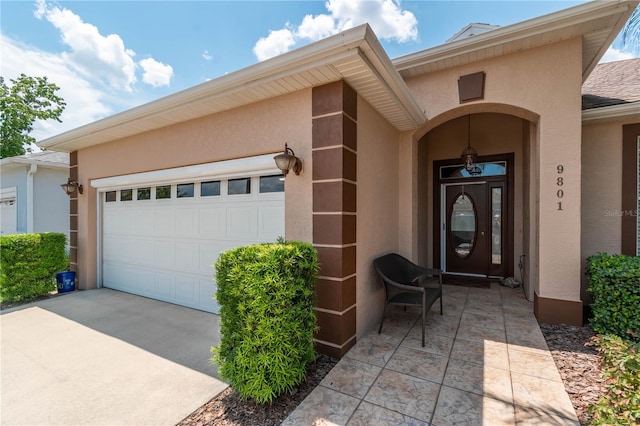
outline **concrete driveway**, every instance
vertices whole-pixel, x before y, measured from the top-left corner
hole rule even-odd
[[[0,317],[1,363],[1,402],[0,421],[5,425],[173,425],[226,388],[226,384],[217,378],[217,369],[209,364],[210,347],[219,344],[219,318],[215,315],[107,289],[99,289],[72,293],[3,311]]]

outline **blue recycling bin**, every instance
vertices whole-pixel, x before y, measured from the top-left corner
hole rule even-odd
[[[63,293],[70,292],[75,290],[75,279],[76,271],[66,271],[64,272],[60,272],[56,274],[56,277],[58,293]]]

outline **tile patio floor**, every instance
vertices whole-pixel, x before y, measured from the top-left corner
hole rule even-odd
[[[533,304],[524,298],[522,289],[512,289],[493,284],[490,289],[444,286],[444,315],[440,316],[437,301],[427,316],[425,348],[421,347],[421,325],[418,311],[389,308],[381,336],[377,334],[377,327],[362,337],[315,389],[285,421],[283,425],[573,425],[579,425],[575,412],[533,313]]]

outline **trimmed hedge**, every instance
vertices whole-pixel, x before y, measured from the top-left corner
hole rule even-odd
[[[40,234],[16,234],[0,236],[0,297],[3,302],[13,302],[29,300],[44,295],[56,289],[55,273],[68,269],[68,258],[66,252],[66,235],[61,233],[42,233]]]
[[[614,334],[623,338],[638,340],[637,335],[640,331],[640,257],[632,257],[621,255],[612,255],[601,253],[587,259],[587,273],[589,277],[589,291],[593,296],[595,302],[591,305],[593,317],[591,321],[592,329],[601,334]],[[629,333],[630,331],[637,333],[634,335]]]
[[[281,243],[251,245],[233,249],[222,253],[215,264],[217,288],[216,298],[220,304],[221,327],[221,343],[212,350],[212,361],[218,364],[220,374],[242,398],[250,398],[259,403],[270,403],[305,380],[308,364],[315,360],[313,337],[316,328],[314,307],[315,297],[314,287],[319,266],[316,249],[310,244],[301,242],[283,242]]]

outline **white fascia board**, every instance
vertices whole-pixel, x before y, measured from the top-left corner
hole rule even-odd
[[[102,134],[116,128],[142,122],[198,102],[228,96],[288,76],[302,73],[356,56],[366,55],[367,63],[386,88],[389,96],[397,101],[404,113],[418,126],[427,120],[424,113],[417,104],[405,83],[368,25],[364,24],[338,34],[215,79],[168,96],[60,134],[37,143],[44,148],[67,152],[93,145],[100,142],[91,142],[92,136]],[[350,76],[343,76],[347,81]]]
[[[540,34],[578,24],[602,17],[613,15],[617,13],[626,13],[630,14],[633,7],[638,2],[632,2],[619,0],[613,1],[600,1],[594,0],[577,6],[493,30],[488,32],[464,39],[443,44],[439,46],[393,59],[392,61],[398,71],[402,71],[434,62],[473,52],[484,48],[493,47]]]
[[[39,167],[54,169],[69,169],[69,164],[51,162],[35,160],[36,159],[29,159],[13,157],[8,157],[0,160],[0,166],[2,167],[31,165],[35,164]]]
[[[421,109],[403,78],[396,69],[394,65],[387,55],[379,41],[369,26],[366,26],[365,43],[360,47],[362,60],[366,62],[379,80],[384,85],[390,96],[394,98],[397,103],[402,106],[407,116],[411,118],[415,127],[418,127],[427,121],[425,112]]]
[[[321,63],[331,63],[335,55],[341,55],[346,50],[356,49],[362,41],[368,26],[365,24],[346,31],[340,34],[297,49],[234,72],[139,106],[65,132],[38,142],[39,146],[64,152],[68,150],[65,145],[71,144],[77,139],[89,137],[93,134],[126,124],[131,123],[173,110],[207,98],[213,98],[250,87],[261,82],[270,81],[284,74],[291,74],[293,69],[298,71],[311,68]]]
[[[268,174],[279,174],[283,173],[275,166],[274,156],[278,153],[264,155],[182,167],[146,172],[97,179],[91,180],[90,185],[100,191],[149,186],[153,185],[182,183],[215,179],[246,177]]]
[[[620,120],[624,120],[636,117],[640,118],[640,102],[631,102],[633,103],[628,103],[604,107],[590,109],[582,111],[582,122],[611,121]]]

